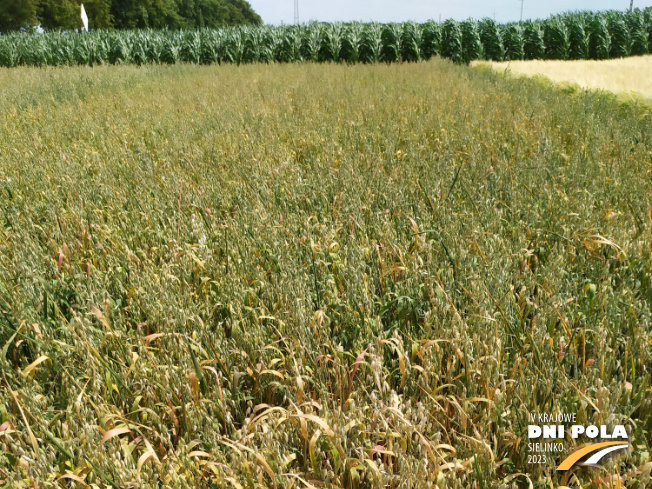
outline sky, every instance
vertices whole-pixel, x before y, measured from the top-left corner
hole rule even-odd
[[[490,17],[502,22],[519,20],[521,12],[521,0],[330,0],[299,0],[299,18],[302,23],[314,20],[327,22],[340,21],[355,21],[401,22],[410,20],[421,22],[431,19],[435,20],[453,18],[457,20],[463,20],[470,17],[477,18]],[[624,10],[629,8],[630,0],[564,0],[549,0],[544,2],[531,0],[523,0],[523,19],[545,18],[552,14],[575,10]],[[290,24],[294,22],[294,0],[248,0],[254,9],[263,19],[266,24]],[[642,8],[652,6],[652,0],[634,0],[634,7]]]

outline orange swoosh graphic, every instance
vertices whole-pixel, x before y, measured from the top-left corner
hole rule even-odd
[[[586,455],[590,453],[606,447],[626,443],[622,441],[617,442],[607,442],[592,444],[574,452],[570,455],[558,466],[556,470],[568,470],[579,460]]]

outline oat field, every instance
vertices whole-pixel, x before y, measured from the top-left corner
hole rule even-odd
[[[386,65],[298,64],[0,69],[0,488],[461,488],[645,487],[649,483],[651,430],[652,116],[646,108],[623,104],[603,93],[570,93],[433,58],[430,62]],[[561,456],[539,465],[527,464],[527,423],[529,412],[575,412],[582,423],[626,425],[634,451],[600,471],[556,472]]]

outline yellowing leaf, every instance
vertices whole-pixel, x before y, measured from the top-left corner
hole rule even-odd
[[[193,451],[188,454],[189,457],[201,457],[212,458],[212,455],[206,452],[202,451]]]
[[[109,321],[106,317],[96,306],[92,306],[91,311],[93,315],[97,318],[104,327],[108,329],[112,329]]]
[[[102,444],[106,442],[110,439],[116,436],[118,436],[122,434],[131,433],[130,429],[126,427],[118,427],[120,428],[116,428],[106,431],[103,436],[102,440]]]
[[[154,340],[167,335],[166,333],[154,333],[156,334],[151,334],[141,338],[142,341],[146,341],[148,346]]]
[[[611,210],[607,212],[603,218],[603,220],[608,221],[612,219],[617,215],[614,211]]]
[[[380,445],[376,445],[371,449],[370,454],[372,456],[377,453],[386,455],[391,456],[395,456],[394,452],[390,450],[387,450],[384,446]]]
[[[413,230],[415,234],[419,234],[419,228],[415,220],[410,217],[407,218],[410,220],[412,227]]]
[[[238,480],[233,477],[226,477],[225,480],[229,482],[237,489],[242,489],[242,485],[240,484]]]
[[[27,376],[39,365],[45,361],[50,359],[47,355],[43,355],[33,362],[22,371],[22,375],[26,377]]]
[[[315,473],[318,473],[318,470],[315,455],[315,446],[321,435],[320,429],[316,430],[311,439],[309,445],[309,454],[312,466]]]
[[[374,461],[370,459],[364,459],[367,464],[372,470],[372,471],[378,480],[378,481],[381,485],[383,480],[382,475],[378,467]]]
[[[298,416],[298,417],[310,420],[314,422],[320,426],[326,433],[330,437],[334,437],[335,434],[325,421],[317,416],[304,414],[298,415]]]
[[[289,464],[297,458],[296,453],[293,453],[285,457],[281,466],[281,468],[284,472],[285,471]]]
[[[275,475],[273,471],[267,462],[261,454],[257,453],[255,455],[257,460],[258,460],[269,477],[273,480],[274,480],[274,475]]]
[[[141,469],[144,464],[154,456],[154,452],[152,450],[148,450],[148,451],[142,454],[139,458],[137,464],[137,472],[140,472]]]
[[[195,371],[190,371],[190,381],[192,390],[195,397],[196,402],[199,402],[199,385]]]
[[[79,476],[72,473],[66,473],[58,478],[57,480],[68,479],[69,479],[73,480],[82,484],[86,487],[88,487],[88,484],[80,477]]]

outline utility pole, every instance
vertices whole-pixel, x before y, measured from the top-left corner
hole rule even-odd
[[[521,0],[521,8],[520,19],[522,23],[523,17],[523,12],[524,4],[524,0]]]
[[[299,25],[300,21],[299,16],[299,0],[294,0],[294,23],[295,25]]]
[[[630,12],[634,11],[633,10],[633,6],[634,0],[630,0]]]

